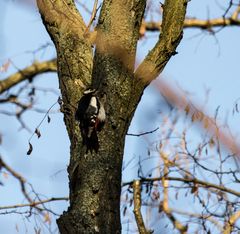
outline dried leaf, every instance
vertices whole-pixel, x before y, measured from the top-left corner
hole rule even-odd
[[[185,108],[186,115],[188,115],[190,110],[190,108],[188,104]]]
[[[192,122],[197,121],[195,120],[199,121],[202,121],[204,117],[204,115],[201,111],[197,111],[193,113],[191,118]]]
[[[8,179],[9,176],[8,173],[4,172],[2,174],[5,179]]]
[[[149,191],[149,184],[146,184],[146,195]]]
[[[51,119],[49,115],[47,117],[47,122],[50,123]]]
[[[35,94],[35,88],[33,87],[28,94],[28,96],[34,96]]]
[[[209,142],[210,149],[211,148],[213,148],[215,146],[215,142],[213,138],[211,138]]]
[[[197,118],[195,113],[193,113],[191,119],[192,122],[194,122]]]
[[[200,143],[198,146],[198,156],[201,156],[202,152],[202,145]]]
[[[204,119],[204,115],[203,112],[199,111],[197,114],[198,120],[201,121]]]
[[[130,208],[131,207],[133,203],[133,199],[130,199],[129,204]]]
[[[217,152],[220,156],[221,151],[219,143],[217,146]]]
[[[153,199],[158,200],[160,197],[160,193],[157,191],[153,191],[152,193]]]
[[[8,69],[11,62],[9,59],[6,63],[1,66],[0,67],[0,72],[6,72]]]
[[[158,212],[161,213],[162,211],[162,205],[163,205],[161,201],[159,205]]]
[[[38,128],[36,128],[35,131],[35,133],[39,139],[41,136],[41,134]]]
[[[208,129],[209,125],[209,122],[207,118],[204,118],[203,123],[204,121],[204,128],[207,129]]]
[[[44,222],[50,224],[51,224],[51,218],[49,214],[50,213],[46,213],[44,216]]]
[[[218,114],[220,108],[220,104],[216,109],[215,112],[215,114],[214,117],[216,121]]]
[[[126,205],[123,210],[123,216],[125,216],[126,215],[127,207]]]
[[[198,191],[198,187],[195,185],[194,185],[191,190],[191,193],[197,195]]]
[[[29,150],[27,151],[27,155],[30,155],[32,153],[33,147],[31,143],[29,141]]]

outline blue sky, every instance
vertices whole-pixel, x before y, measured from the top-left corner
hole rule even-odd
[[[168,64],[161,77],[179,85],[182,89],[194,94],[190,97],[199,103],[205,102],[205,91],[207,87],[211,90],[206,108],[209,114],[213,114],[220,104],[220,119],[224,120],[228,111],[230,115],[230,125],[236,134],[239,120],[239,115],[231,116],[234,103],[239,96],[240,81],[239,77],[239,59],[240,49],[239,45],[240,31],[236,28],[226,28],[214,36],[196,29],[187,29],[184,33],[184,38],[177,50],[179,54],[173,57]],[[30,157],[25,156],[28,149],[28,139],[31,134],[24,130],[19,131],[20,124],[12,117],[0,115],[1,124],[0,131],[3,135],[3,143],[0,147],[0,151],[3,158],[7,163],[20,173],[35,187],[36,191],[49,197],[68,196],[68,182],[66,170],[69,159],[69,142],[63,122],[62,114],[57,114],[50,114],[51,122],[44,121],[40,129],[42,135],[40,139],[33,138],[32,142],[34,149]],[[35,54],[29,52],[37,49],[50,41],[36,9],[27,7],[22,7],[14,1],[0,1],[0,25],[2,29],[0,33],[1,40],[0,53],[0,65],[10,58],[17,68],[23,68],[36,60],[46,60],[54,57],[56,53],[52,45],[45,50]],[[159,109],[165,108],[161,97],[153,87],[147,89],[130,128],[128,132],[135,133],[156,128],[161,120],[158,116]],[[130,180],[136,177],[137,173],[136,165],[139,156],[147,155],[147,142],[145,138],[133,138],[127,137],[125,156],[125,162],[134,156],[135,158],[129,166],[130,169],[123,174],[123,180]],[[214,0],[192,0],[189,4],[187,15],[205,19],[222,15],[222,11]],[[23,201],[17,180],[10,178],[0,178],[4,185],[0,189],[0,206],[18,203]],[[16,233],[16,224],[20,233],[33,233],[33,224],[26,221],[26,227],[21,216],[2,216],[0,218],[0,232],[5,234]],[[49,74],[36,77],[36,85],[40,87],[53,88],[59,93],[56,74]],[[148,40],[143,39],[138,45],[138,59],[142,60],[146,54],[153,46],[158,37],[157,32],[155,37],[149,36]],[[40,92],[37,99],[37,106],[47,109],[57,100],[59,95]],[[23,116],[32,132],[42,119],[44,115],[30,111]],[[50,205],[59,214],[68,207],[66,202],[57,202]],[[12,65],[7,73],[0,73],[0,80],[8,75],[15,72],[15,68]],[[150,140],[154,140],[152,135]],[[55,224],[53,220],[53,230]],[[58,106],[53,107],[57,110]]]

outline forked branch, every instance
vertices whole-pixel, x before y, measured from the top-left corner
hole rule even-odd
[[[152,49],[141,64],[140,64],[135,73],[136,80],[141,80],[144,84],[149,83],[157,77],[161,73],[165,66],[172,56],[176,54],[176,49],[182,38],[184,21],[185,17],[187,4],[188,0],[178,0],[180,1],[172,0],[166,0],[163,9],[163,13],[162,32],[160,37],[154,48]]]

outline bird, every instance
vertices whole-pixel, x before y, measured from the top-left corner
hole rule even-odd
[[[93,152],[93,150],[97,153],[98,153],[99,147],[99,142],[97,133],[101,131],[104,126],[106,118],[106,115],[103,102],[104,100],[101,96],[100,98],[99,92],[95,89],[88,89],[83,92],[83,95],[79,101],[75,116],[76,119],[79,123],[83,144],[84,145],[86,146],[86,153],[88,153],[88,151]]]

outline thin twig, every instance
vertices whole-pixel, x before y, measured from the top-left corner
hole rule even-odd
[[[146,132],[138,134],[128,133],[125,135],[130,136],[137,136],[137,137],[145,135],[150,134],[158,130],[159,128],[158,126],[157,128],[151,131]]]
[[[59,101],[57,101],[53,104],[52,104],[50,108],[48,109],[43,118],[40,122],[35,129],[36,129],[32,134],[29,139],[28,142],[30,143],[31,140],[34,135],[35,133],[36,135],[36,130],[39,130],[39,128],[45,119],[48,115],[51,110]]]
[[[96,16],[97,10],[98,0],[95,0],[91,16],[90,20],[88,24],[84,33],[85,36],[89,31],[91,26],[91,25],[94,20]]]
[[[34,76],[39,75],[43,73],[50,72],[56,72],[57,70],[56,59],[54,59],[44,62],[35,62],[31,65],[30,66],[25,68],[25,69],[20,70],[14,74],[0,81],[0,94],[1,94],[7,90],[23,81],[28,79],[32,79]]]
[[[169,198],[168,200],[169,195],[168,193],[169,181],[167,177],[167,176],[169,172],[169,166],[168,155],[163,152],[160,152],[160,155],[164,163],[164,176],[162,177],[163,191],[163,198],[162,207],[161,207],[164,212],[172,223],[175,228],[182,234],[186,234],[187,232],[187,226],[184,225],[177,220],[169,208],[169,203],[168,205]]]
[[[239,14],[239,9],[237,9],[231,16],[226,18],[224,17],[219,18],[202,20],[203,19],[187,18],[185,19],[183,27],[186,29],[187,28],[198,28],[203,30],[207,30],[211,32],[214,32],[213,29],[214,28],[230,26],[240,26],[240,19],[238,18]],[[143,21],[143,27],[145,27],[145,30],[148,31],[158,31],[162,28],[161,27],[162,22],[150,22],[152,21],[147,22]]]
[[[21,188],[21,190],[25,197],[28,201],[30,203],[34,202],[32,200],[27,193],[26,190],[25,183],[26,185],[26,180],[19,174],[10,167],[2,160],[1,155],[0,158],[0,166],[3,167],[19,181]]]
[[[235,196],[240,197],[240,192],[238,192],[234,190],[221,185],[217,185],[212,183],[197,179],[198,178],[189,178],[171,177],[166,177],[164,178],[173,181],[178,181],[186,183],[196,185],[197,183],[200,187],[200,185],[205,188],[214,188],[220,190],[220,191],[235,195]],[[162,177],[148,178],[141,178],[141,183],[144,182],[148,182],[161,181],[163,177],[161,176]],[[132,185],[133,183],[133,181],[129,182],[127,182],[122,184],[122,187]]]
[[[182,211],[182,210],[174,208],[175,209],[171,208],[170,207],[170,211],[174,213],[176,213],[182,216],[188,216],[193,218],[197,218],[207,220],[217,227],[221,233],[223,232],[223,228],[220,222],[216,219],[208,214],[203,214],[195,212]]]
[[[38,205],[51,202],[54,201],[67,201],[70,199],[67,197],[54,197],[49,199],[43,200],[41,200],[37,202],[33,202],[25,204],[20,204],[5,206],[0,206],[0,210],[5,209],[12,209],[26,207],[36,207]]]

